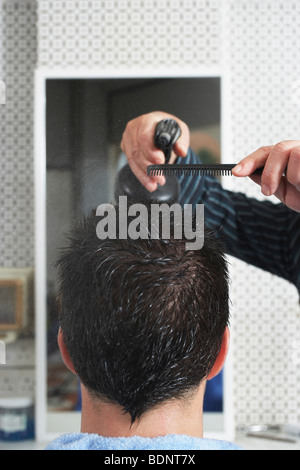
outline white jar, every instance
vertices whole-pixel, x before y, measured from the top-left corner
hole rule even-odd
[[[25,397],[13,398],[0,398],[0,440],[9,441],[14,441],[32,439],[34,438],[34,407],[32,398]]]

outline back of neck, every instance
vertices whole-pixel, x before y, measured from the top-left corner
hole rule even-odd
[[[171,400],[166,403],[156,407],[146,413],[132,424],[130,415],[124,412],[120,406],[104,402],[91,397],[87,390],[82,387],[82,411],[81,432],[85,433],[98,434],[105,437],[128,437],[137,435],[144,437],[155,437],[170,434],[181,434],[197,437],[203,437],[203,394],[196,394],[194,398],[188,401],[178,400]]]

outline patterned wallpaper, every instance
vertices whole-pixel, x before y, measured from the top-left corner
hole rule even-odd
[[[299,139],[300,121],[300,102],[297,98],[297,86],[300,69],[299,27],[300,3],[292,0],[284,1],[275,0],[251,1],[244,0],[237,2],[233,0],[227,2],[226,15],[226,34],[228,59],[231,72],[231,145],[234,162],[263,145],[268,145],[290,139]],[[299,364],[300,314],[297,289],[284,281],[232,259],[232,290],[234,337],[234,397],[237,423],[276,423],[300,420],[300,369]],[[263,198],[255,184],[231,180],[232,188],[237,191],[246,191],[251,197]]]
[[[39,66],[53,67],[57,66],[65,68],[77,66],[92,68],[99,67],[151,67],[198,66],[202,64],[209,66],[218,64],[220,60],[220,0],[67,0],[42,0],[38,2],[39,18],[38,39],[39,37],[38,60]]]
[[[0,4],[2,21],[0,25],[1,49],[1,61],[0,78],[6,85],[6,105],[0,105],[0,135],[1,139],[0,156],[0,218],[1,222],[0,231],[0,265],[8,267],[25,267],[34,263],[34,223],[33,144],[34,70],[36,64],[37,52],[36,21],[37,21],[36,2],[25,0],[1,0]]]

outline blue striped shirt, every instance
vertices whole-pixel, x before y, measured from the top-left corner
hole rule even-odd
[[[211,177],[187,176],[179,176],[181,187],[180,204],[205,204],[205,225],[216,232],[217,236],[223,241],[227,254],[231,255],[264,270],[281,277],[294,284],[300,293],[300,214],[290,209],[283,204],[274,204],[269,201],[260,201],[248,197],[244,194],[223,189],[217,178]],[[199,159],[193,151],[189,150],[187,157],[183,159],[178,158],[177,163],[199,163]]]

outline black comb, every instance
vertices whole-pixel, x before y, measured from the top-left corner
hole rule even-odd
[[[168,165],[152,165],[148,166],[147,170],[148,176],[153,176],[162,175],[167,176],[171,175],[178,176],[184,175],[189,176],[232,176],[232,169],[238,164],[183,164],[179,165],[174,164],[172,165],[166,164]],[[263,168],[260,168],[254,171],[253,174],[261,175],[263,171]]]

